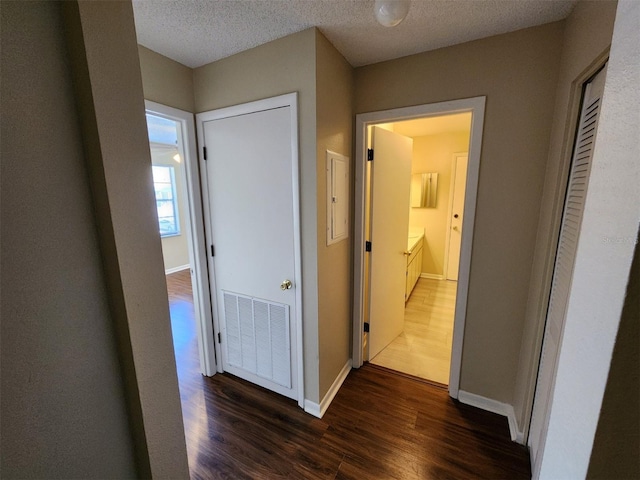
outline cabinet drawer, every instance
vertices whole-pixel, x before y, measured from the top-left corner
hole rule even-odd
[[[421,251],[423,247],[423,239],[420,239],[419,241],[414,247],[411,254],[408,257],[407,264],[410,264],[416,257],[419,251]]]

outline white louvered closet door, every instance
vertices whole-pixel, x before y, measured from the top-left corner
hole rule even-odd
[[[554,387],[557,361],[573,274],[574,264],[588,183],[606,72],[606,67],[586,84],[570,172],[553,275],[534,402],[528,443],[530,447],[534,472],[539,469],[552,404],[551,395]]]

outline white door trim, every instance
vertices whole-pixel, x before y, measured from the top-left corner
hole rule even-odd
[[[205,232],[203,220],[202,195],[196,151],[196,141],[194,125],[194,117],[192,113],[145,100],[145,106],[146,112],[173,120],[181,125],[182,141],[184,148],[184,159],[187,199],[190,223],[190,227],[187,231],[189,256],[190,263],[193,269],[196,282],[193,286],[194,298],[194,307],[198,320],[197,333],[201,373],[206,376],[213,376],[216,371],[215,350],[212,323],[212,312],[209,293],[209,277],[207,269],[207,255],[205,245]]]
[[[292,193],[294,232],[294,255],[296,282],[295,294],[296,298],[296,348],[298,400],[298,405],[304,409],[304,366],[302,320],[302,287],[300,213],[299,151],[298,134],[298,107],[297,92],[196,114],[197,131],[199,142],[203,144],[204,134],[204,122],[264,111],[278,108],[289,107],[291,116],[292,188]],[[206,163],[203,150],[201,147],[198,153],[202,175],[201,183],[205,200],[209,198],[208,185],[206,179]],[[212,245],[210,209],[208,199],[204,204],[205,216],[206,245]],[[215,332],[220,332],[220,321],[216,312],[213,316],[213,326]],[[216,294],[215,275],[212,275],[211,288],[211,296],[216,303]],[[219,342],[214,342],[217,358],[221,358],[221,347]],[[214,273],[213,264],[213,258],[208,254],[210,271]],[[218,372],[222,372],[222,362],[217,363]]]
[[[449,382],[449,395],[454,398],[458,398],[468,291],[476,205],[483,126],[486,97],[477,97],[361,114],[356,115],[356,126],[355,173],[356,177],[355,194],[354,239],[354,286],[353,353],[353,366],[358,369],[363,363],[364,296],[365,236],[365,187],[367,126],[379,123],[389,123],[408,119],[457,113],[472,112],[472,117],[465,201],[460,262],[460,272],[456,302],[450,375]]]

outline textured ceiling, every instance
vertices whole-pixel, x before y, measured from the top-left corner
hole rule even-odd
[[[376,23],[373,12],[373,0],[133,0],[135,20],[139,44],[193,68],[203,65],[316,25],[353,66],[361,66],[559,20],[567,17],[577,0],[413,0],[407,17],[398,27],[386,28]]]

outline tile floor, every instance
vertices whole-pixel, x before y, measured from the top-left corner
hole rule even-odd
[[[397,338],[377,355],[370,363],[446,385],[449,379],[450,361],[457,282],[442,280],[436,280],[420,278],[405,306],[405,330]]]

